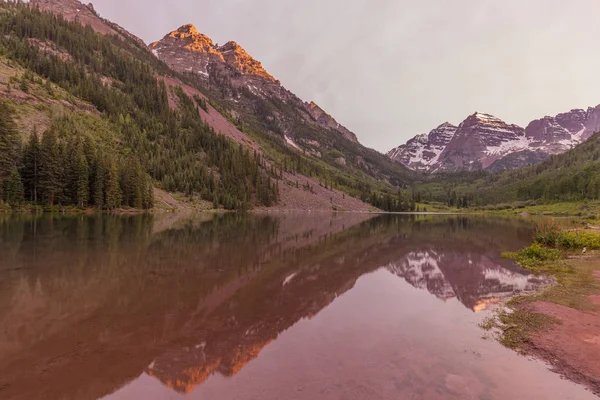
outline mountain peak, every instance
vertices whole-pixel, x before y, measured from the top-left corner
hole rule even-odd
[[[436,128],[437,129],[451,128],[455,128],[457,127],[453,124],[447,121],[443,123]]]
[[[248,52],[237,43],[233,41],[229,41],[225,45],[218,47],[214,44],[211,38],[199,32],[197,28],[192,24],[186,24],[166,35],[162,40],[150,44],[150,49],[154,51],[158,55],[168,52],[172,52],[179,48],[184,48],[194,53],[199,53],[198,57],[207,56],[214,57],[236,69],[240,74],[259,76],[272,82],[276,82],[275,78],[268,73],[263,67],[261,63],[253,58]],[[206,60],[200,62],[204,69],[198,72],[205,75],[209,72],[205,70],[207,64]],[[195,70],[194,65],[190,65],[184,68],[189,71]],[[181,55],[176,55],[174,53],[172,57],[181,58]],[[194,60],[191,64],[197,64],[199,60]]]
[[[176,32],[178,32],[182,34],[194,35],[198,35],[200,34],[195,25],[191,24],[185,24],[178,28]]]
[[[229,41],[224,45],[216,49],[222,56],[226,62],[236,68],[241,73],[246,74],[260,76],[272,82],[276,81],[274,77],[272,76],[265,70],[260,62],[256,60],[243,48],[237,43],[233,41]]]
[[[490,114],[478,112],[475,112],[475,113],[471,115],[471,117],[480,121],[485,122],[500,122],[502,121],[498,118]]]
[[[193,42],[198,42],[208,44],[212,47],[214,47],[214,45],[211,38],[203,34],[201,34],[193,24],[186,24],[175,30],[166,35],[171,38],[183,40],[189,40]]]
[[[211,38],[199,32],[193,24],[186,24],[169,33],[161,40],[150,44],[150,49],[154,51],[161,51],[167,43],[168,48],[172,46],[177,47],[181,46],[194,53],[211,54],[215,55],[222,60],[222,57],[216,49],[214,44]]]
[[[294,107],[299,113],[291,118],[285,113],[272,113],[266,116],[272,124],[274,120],[282,126],[282,131],[288,130],[293,131],[291,120],[295,121],[298,116],[304,120],[319,127],[335,131],[350,141],[358,143],[356,136],[313,102],[305,103],[295,95],[283,87],[280,82],[267,72],[260,62],[253,58],[244,48],[234,41],[230,41],[221,46],[215,45],[209,37],[199,32],[193,24],[187,24],[174,31],[167,34],[160,41],[150,44],[149,48],[156,57],[163,61],[175,71],[189,73],[205,79],[225,82],[228,91],[224,91],[223,95],[242,106],[246,106],[250,109],[255,109],[259,98],[280,101],[288,105],[291,112]]]

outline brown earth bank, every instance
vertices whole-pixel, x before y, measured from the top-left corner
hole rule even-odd
[[[338,190],[326,188],[320,185],[318,181],[300,174],[283,173],[283,180],[280,184],[280,199],[278,204],[268,208],[262,208],[262,210],[287,211],[349,211],[360,212],[379,211],[376,208],[344,193]]]
[[[584,309],[577,309],[548,301],[539,301],[527,302],[516,308],[529,313],[542,314],[553,318],[557,322],[544,329],[538,330],[528,336],[527,344],[521,349],[525,353],[544,360],[550,364],[553,370],[568,379],[588,387],[595,395],[600,395],[600,293],[583,297],[589,300],[589,306]],[[576,269],[583,267],[578,263],[586,263],[596,269],[592,273],[593,277],[600,281],[600,254],[594,252],[592,255],[570,259],[568,263]],[[577,287],[569,289],[577,291]]]
[[[528,311],[547,315],[561,321],[548,330],[538,333],[530,338],[531,353],[549,362],[555,371],[571,380],[589,387],[594,393],[600,395],[600,313],[578,310],[553,303],[538,301],[523,307]],[[591,300],[596,304],[600,305],[600,296],[596,296]]]

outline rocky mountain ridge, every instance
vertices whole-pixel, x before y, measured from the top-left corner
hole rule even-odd
[[[470,116],[458,126],[446,123],[426,134],[418,135],[405,144],[390,151],[388,155],[391,159],[417,171],[432,173],[482,169],[494,172],[531,165],[552,155],[562,153],[585,141],[600,129],[600,105],[586,110],[576,109],[552,117],[548,116],[533,121],[524,128],[513,124],[509,124],[494,116],[477,112]]]
[[[150,44],[149,48],[155,55],[175,71],[193,74],[206,81],[219,87],[225,98],[252,109],[256,108],[256,99],[248,99],[247,92],[261,99],[272,100],[291,106],[301,119],[316,126],[337,132],[350,141],[358,143],[356,135],[340,124],[331,116],[313,102],[305,102],[283,87],[279,81],[266,71],[260,62],[255,59],[243,48],[235,42],[231,41],[222,46],[217,46],[208,36],[201,34],[193,24],[186,24],[164,36],[161,40]],[[302,146],[303,138],[297,137],[285,115],[281,113],[270,113],[267,117],[271,119],[283,134],[283,139],[289,138],[295,144],[291,147]]]

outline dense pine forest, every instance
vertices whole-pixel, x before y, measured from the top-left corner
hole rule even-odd
[[[36,82],[47,89],[47,96],[52,97],[55,85],[72,96],[93,104],[105,119],[112,137],[100,140],[67,116],[55,119],[48,131],[32,134],[24,143],[12,122],[11,104],[1,104],[2,117],[0,178],[2,182],[2,199],[10,204],[73,205],[81,207],[93,206],[110,210],[124,206],[146,209],[152,207],[152,186],[156,184],[166,190],[198,195],[214,204],[229,209],[247,209],[255,205],[271,205],[278,200],[277,184],[262,158],[217,133],[201,120],[193,101],[180,90],[176,94],[180,101],[176,112],[169,107],[167,88],[155,78],[156,71],[164,71],[168,68],[132,41],[98,35],[91,28],[68,22],[59,17],[29,9],[26,5],[2,3],[0,55],[19,64],[25,71],[16,84],[25,91]],[[54,43],[64,54],[54,51],[42,51],[36,43]]]
[[[565,153],[551,157],[544,161],[529,167],[505,172],[501,174],[490,176],[475,185],[478,201],[484,204],[509,201],[543,200],[550,201],[566,201],[595,200],[600,199],[600,134],[596,133],[584,143]]]

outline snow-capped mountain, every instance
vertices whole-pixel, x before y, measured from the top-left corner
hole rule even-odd
[[[425,135],[418,135],[405,144],[390,151],[388,155],[391,159],[417,171],[430,172],[452,171],[485,169],[495,172],[534,164],[552,155],[564,152],[583,142],[600,129],[600,106],[586,110],[577,109],[551,117],[546,117],[533,121],[525,128],[512,124],[508,124],[500,119],[489,114],[477,113],[470,116],[457,127],[449,123],[444,124]]]
[[[390,158],[401,163],[410,168],[419,171],[428,171],[433,166],[437,164],[439,157],[455,135],[457,127],[447,122],[426,134],[418,135],[414,138],[410,140],[404,145],[392,150],[389,154]]]

